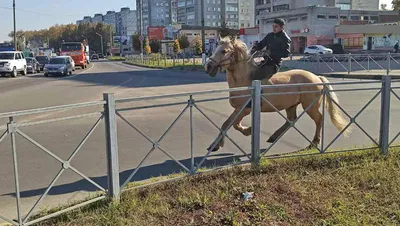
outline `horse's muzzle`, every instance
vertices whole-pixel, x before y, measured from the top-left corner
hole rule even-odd
[[[216,64],[212,61],[208,61],[205,65],[205,69],[208,74],[212,77],[215,77],[216,76],[218,72],[218,68]]]

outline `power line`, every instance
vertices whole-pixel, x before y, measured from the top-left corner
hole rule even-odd
[[[54,17],[55,16],[60,16],[59,14],[55,15],[56,14],[49,14],[37,12],[28,10],[20,9],[17,8],[15,9],[19,11],[31,13],[39,15],[48,16]],[[1,9],[4,9],[13,10],[13,8],[9,7],[0,6]],[[79,15],[61,15],[64,16],[72,17],[76,17]]]

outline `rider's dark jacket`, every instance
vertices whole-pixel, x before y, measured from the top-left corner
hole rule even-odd
[[[268,34],[256,45],[252,48],[252,53],[255,51],[259,51],[263,49],[265,46],[270,52],[270,57],[272,58],[272,62],[269,62],[276,65],[281,66],[282,60],[282,58],[285,58],[289,56],[290,52],[290,48],[291,40],[290,38],[285,31],[280,31],[282,32],[274,33],[272,32]]]

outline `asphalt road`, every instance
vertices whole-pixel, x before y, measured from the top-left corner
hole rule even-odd
[[[145,69],[114,62],[101,61],[93,63],[87,70],[77,70],[74,75],[67,77],[52,77],[46,78],[41,74],[15,78],[0,78],[0,113],[35,108],[77,103],[102,99],[103,93],[114,93],[117,99],[124,98],[228,88],[223,74],[213,78],[201,72],[166,71],[155,69]],[[17,134],[16,144],[23,210],[22,215],[26,214],[61,169],[61,164]],[[64,160],[68,158],[98,118],[91,117],[19,128],[26,134]],[[71,165],[103,187],[107,187],[104,126],[102,122],[71,162]],[[119,158],[122,183],[137,166],[153,145],[122,121],[118,119],[118,132]],[[123,116],[154,140],[158,139],[183,109],[185,105],[121,112]],[[50,207],[85,197],[88,193],[98,189],[70,170],[66,170],[38,207]],[[15,220],[16,212],[13,163],[10,138],[8,136],[0,145],[0,204],[0,214]],[[190,169],[190,135],[189,112],[188,110],[160,143],[165,150]],[[152,177],[180,171],[179,166],[160,151],[156,149],[148,158],[132,180],[138,181]],[[198,111],[194,110],[194,154],[196,165],[206,153],[206,149],[216,137],[218,131]],[[353,92],[339,92],[341,106],[354,116],[378,91],[355,91]],[[377,139],[379,130],[380,96],[356,120],[373,138]],[[292,128],[271,150],[270,154],[292,152],[306,147],[309,143]],[[199,103],[200,108],[219,126],[233,112],[226,99],[221,101]],[[226,145],[222,150],[211,155],[205,166],[223,165],[243,158],[241,152],[226,139]],[[28,122],[78,114],[102,111],[102,107],[92,107],[83,109],[46,113],[16,118],[17,122]],[[270,144],[265,142],[273,132],[283,124],[284,120],[276,113],[262,114],[262,147],[267,148]],[[340,138],[332,147],[336,149],[364,145],[373,143],[356,127],[348,139]],[[189,97],[175,98],[120,104],[116,108],[135,107],[145,105],[186,101]],[[306,113],[298,122],[297,127],[311,140],[313,136],[315,126]],[[232,128],[228,133],[246,152],[250,153],[250,137],[244,137]],[[327,113],[325,124],[325,146],[339,133],[331,123]],[[399,101],[392,96],[391,122],[400,120]],[[379,84],[349,86],[339,85],[334,89],[379,87]],[[226,94],[194,96],[195,100],[225,96]],[[393,122],[391,138],[400,130]],[[352,81],[360,81],[354,80],[330,79],[331,82]],[[243,125],[250,125],[250,116],[244,119]],[[0,119],[0,127],[5,125],[7,119]],[[298,108],[299,115],[303,109]]]

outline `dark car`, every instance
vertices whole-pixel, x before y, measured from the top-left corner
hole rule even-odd
[[[98,53],[99,58],[102,58],[103,60],[104,56],[101,52],[99,55]]]
[[[40,70],[42,71],[44,70],[44,66],[49,62],[50,58],[47,56],[36,56],[35,59],[39,62],[40,66]]]
[[[94,59],[98,60],[99,59],[99,55],[95,54],[93,54],[91,58],[91,60],[95,60]]]
[[[31,57],[26,57],[25,60],[26,58],[27,66],[27,72],[29,73],[33,73],[40,72],[40,64],[35,58]]]
[[[57,74],[66,76],[67,74],[71,75],[73,70],[73,65],[71,61],[72,58],[68,56],[58,56],[50,59],[49,63],[47,64],[46,65],[44,69],[44,76],[46,77],[52,74]]]

